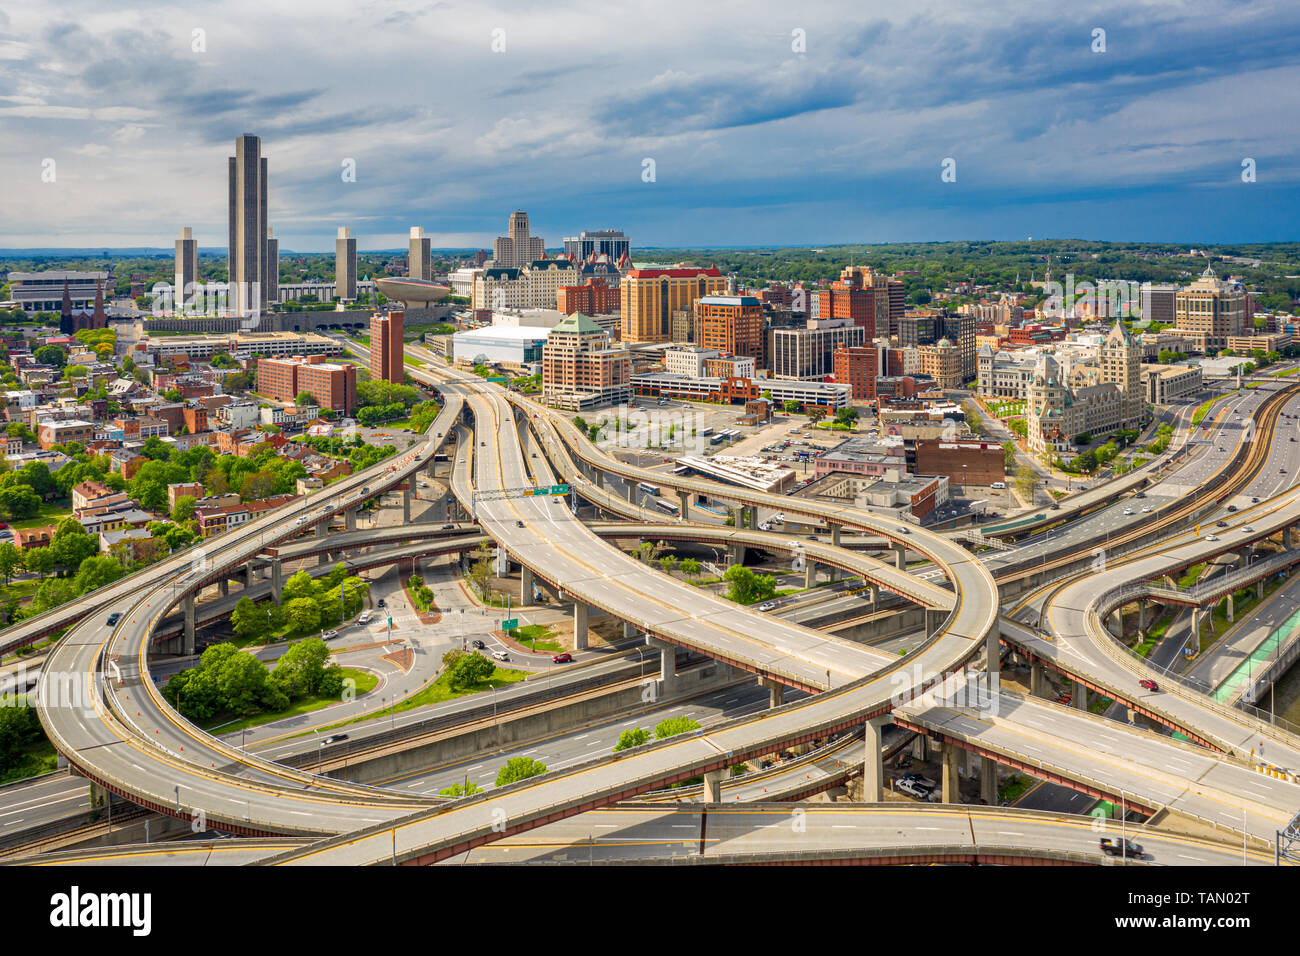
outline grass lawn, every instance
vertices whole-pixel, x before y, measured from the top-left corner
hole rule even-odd
[[[528,676],[525,672],[497,667],[486,681],[464,688],[453,689],[450,685],[449,674],[445,671],[415,694],[381,710],[317,730],[333,730],[351,724],[442,702],[521,681]]]
[[[403,360],[405,364],[419,367],[423,367],[428,363],[412,356],[404,355]]]
[[[1199,563],[1190,567],[1177,581],[1178,585],[1180,589],[1187,589],[1193,586],[1199,578],[1205,567],[1205,563]]]
[[[1212,407],[1222,396],[1208,399],[1196,408],[1193,414],[1191,422],[1193,426],[1200,425]]]
[[[70,517],[72,513],[67,503],[52,503],[42,502],[37,516],[31,518],[9,521],[10,526],[15,529],[25,529],[50,525],[56,525],[62,518]]]
[[[47,739],[42,739],[23,748],[0,768],[0,785],[53,771],[57,768],[57,753]]]
[[[998,791],[999,802],[1010,804],[1023,795],[1034,783],[1033,779],[1026,775],[1017,773],[1009,776],[1000,783]]]
[[[521,644],[533,650],[556,654],[564,650],[561,644],[554,640],[554,634],[550,626],[533,624],[517,628],[509,632],[510,636]]]
[[[338,698],[308,697],[294,703],[289,707],[281,711],[258,714],[231,722],[223,717],[216,718],[198,726],[205,731],[226,734],[314,711],[339,702]],[[350,679],[355,682],[356,696],[360,697],[372,691],[378,682],[378,677],[370,672],[349,668],[343,668],[343,676],[345,680]]]

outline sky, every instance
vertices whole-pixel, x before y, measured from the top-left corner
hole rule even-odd
[[[186,225],[204,248],[225,248],[227,164],[237,134],[259,134],[269,165],[269,221],[284,251],[328,251],[339,226],[350,226],[361,250],[404,247],[410,226],[422,225],[436,247],[489,247],[513,209],[524,209],[550,249],[583,229],[622,228],[637,248],[1045,238],[1221,243],[1295,240],[1300,203],[1295,117],[1300,114],[1300,5],[1290,0],[1044,4],[1040,2],[780,2],[397,2],[393,0],[234,0],[174,2],[0,1],[0,247],[169,246]]]

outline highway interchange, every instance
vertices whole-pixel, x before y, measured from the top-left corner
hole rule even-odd
[[[1023,568],[1134,525],[1130,498],[1013,549],[972,554],[955,541],[867,514],[800,500],[746,493],[745,502],[834,528],[838,543],[889,542],[926,565],[912,573],[824,540],[804,543],[807,552],[932,610],[934,621],[906,658],[804,626],[802,612],[762,615],[684,585],[627,556],[574,516],[562,498],[517,495],[534,483],[527,449],[538,448],[563,477],[581,485],[593,467],[634,480],[645,474],[591,447],[566,421],[474,378],[439,368],[421,374],[444,398],[429,439],[390,464],[362,473],[225,536],[198,561],[183,555],[62,612],[84,618],[59,643],[41,670],[41,717],[57,747],[78,770],[105,787],[157,812],[185,816],[201,812],[209,825],[238,834],[291,836],[299,841],[220,849],[214,859],[287,863],[488,862],[555,853],[595,815],[633,812],[608,806],[785,746],[894,721],[1019,766],[1035,763],[1100,795],[1124,794],[1138,808],[1184,813],[1267,842],[1300,810],[1300,786],[1258,774],[1245,757],[1265,737],[1279,760],[1300,768],[1300,742],[1185,688],[1135,694],[1142,668],[1103,632],[1104,598],[1124,587],[1288,529],[1300,521],[1300,493],[1286,492],[1300,443],[1275,441],[1253,481],[1234,498],[1226,541],[1183,530],[1022,605],[1030,615],[1045,614],[1044,632],[1009,620],[994,578],[1001,566]],[[807,693],[771,710],[753,689],[646,712],[640,720],[697,710],[706,724],[700,731],[613,756],[609,737],[627,721],[609,722],[555,742],[546,775],[449,804],[428,794],[479,767],[448,767],[386,786],[365,786],[276,764],[273,747],[242,749],[192,728],[162,701],[147,670],[150,633],[186,593],[427,468],[437,447],[455,433],[463,454],[453,469],[452,489],[477,526],[540,580],[669,647],[680,647]],[[961,841],[919,819],[945,820],[934,807],[889,804],[884,808],[827,809],[818,843],[784,847],[766,839],[758,811],[710,819],[711,837],[698,836],[704,810],[636,811],[650,816],[613,828],[694,828],[698,856],[786,853],[792,858],[890,859],[888,831],[935,834],[932,852],[956,860]],[[1080,711],[1004,694],[989,721],[945,700],[917,701],[938,678],[991,659],[998,637],[1240,760],[1116,722],[1108,722]],[[1260,387],[1226,399],[1210,430],[1195,429],[1190,456],[1144,499],[1153,519],[1186,496],[1175,484],[1200,485],[1222,470],[1254,426],[1245,425],[1268,394]],[[1007,860],[1080,853],[1095,858],[1095,842],[1073,838],[1067,816],[1027,816]],[[948,807],[950,819],[966,819],[965,850],[999,858],[998,831],[972,836],[974,810]],[[727,488],[702,479],[669,477],[680,491],[727,499]],[[1209,862],[1225,850],[1188,837],[1186,862]],[[777,550],[776,535],[731,532],[736,541]],[[586,852],[608,860],[612,840],[588,834]],[[880,787],[879,754],[866,757],[865,773]],[[835,611],[842,597],[819,603],[811,621]],[[723,793],[747,801],[763,798],[761,788]],[[118,626],[105,634],[101,614],[122,613]],[[7,647],[29,638],[28,632],[0,634]],[[853,759],[833,762],[863,767],[860,740]],[[690,535],[675,518],[664,534]],[[632,526],[629,535],[649,537],[654,528]],[[1250,862],[1272,861],[1256,847]],[[989,821],[1006,812],[982,808]]]

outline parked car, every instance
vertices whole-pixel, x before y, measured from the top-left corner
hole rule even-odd
[[[1063,693],[1058,696],[1056,702],[1059,704],[1068,705],[1072,703],[1072,694],[1067,692],[1068,693]]]
[[[560,663],[568,663],[573,661],[572,653],[565,652],[552,657],[553,663],[559,664]]]
[[[932,791],[927,790],[912,780],[902,779],[896,785],[895,789],[907,795],[920,800],[927,800]]]
[[[1140,679],[1140,686],[1145,689],[1152,692],[1158,692],[1159,690],[1158,684],[1153,679]]]
[[[517,520],[515,525],[519,528],[524,528],[526,523],[522,520]]]

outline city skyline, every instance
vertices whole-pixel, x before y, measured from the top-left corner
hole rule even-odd
[[[281,30],[258,29],[270,12],[239,2],[221,16],[166,14],[167,7],[106,14],[87,4],[66,4],[59,13],[11,10],[0,15],[0,121],[11,134],[0,151],[0,176],[33,186],[15,191],[0,247],[160,246],[189,224],[202,248],[224,233],[219,165],[240,133],[259,135],[274,173],[267,217],[287,251],[326,251],[339,223],[350,223],[365,248],[402,248],[412,223],[423,223],[435,248],[488,248],[509,209],[527,209],[534,233],[552,240],[613,224],[645,248],[1061,237],[1202,242],[1280,241],[1293,238],[1300,172],[1285,127],[1294,110],[1300,13],[1280,5],[1216,3],[1197,10],[1098,4],[1064,18],[1015,3],[976,13],[934,2],[922,15],[871,6],[849,21],[832,8],[789,12],[770,4],[737,19],[728,12],[670,5],[635,29],[580,5],[556,12],[511,5],[468,9],[433,3],[414,13],[377,1],[357,12],[313,11],[310,23],[289,13]],[[617,63],[626,80],[614,87],[592,83]],[[315,55],[334,36],[349,38],[326,57]],[[941,181],[944,159],[955,160],[956,182]],[[696,29],[684,37],[675,22],[687,15]],[[1241,180],[1246,159],[1254,160],[1255,182]],[[54,161],[55,181],[41,182],[46,159]]]

